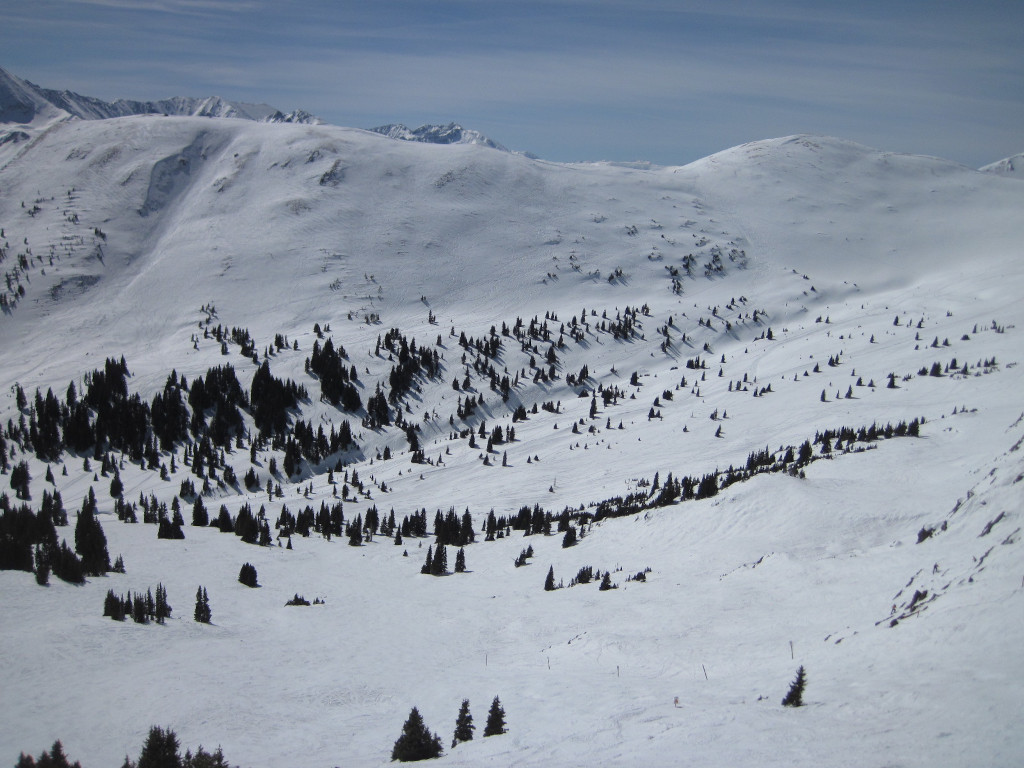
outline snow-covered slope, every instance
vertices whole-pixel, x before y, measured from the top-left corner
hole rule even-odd
[[[685,167],[653,169],[547,163],[470,144],[439,146],[344,128],[185,117],[133,116],[62,123],[0,153],[0,212],[4,313],[0,318],[0,424],[31,420],[34,391],[86,391],[86,373],[124,354],[131,390],[150,403],[173,372],[190,380],[228,362],[246,388],[265,359],[277,377],[302,383],[311,395],[291,417],[329,429],[350,421],[359,447],[283,475],[283,446],[255,441],[252,414],[223,459],[239,478],[252,468],[260,489],[279,483],[282,496],[211,478],[207,509],[265,508],[267,518],[335,502],[357,471],[368,495],[344,499],[344,517],[469,510],[474,526],[537,504],[556,517],[634,493],[635,512],[583,525],[580,543],[563,549],[561,534],[511,535],[465,547],[469,572],[437,578],[419,573],[432,538],[363,543],[291,536],[292,549],[247,545],[212,528],[185,526],[185,541],[157,540],[155,525],[119,523],[95,454],[66,452],[48,468],[22,439],[8,438],[11,462],[30,462],[32,504],[55,486],[73,518],[93,486],[112,558],[123,553],[127,573],[40,588],[28,572],[1,571],[0,753],[39,752],[57,738],[88,768],[136,755],[150,724],[172,726],[185,746],[221,744],[229,761],[247,766],[384,765],[412,705],[446,743],[462,698],[471,699],[478,739],[445,751],[444,765],[1015,765],[1024,749],[1020,610],[1021,444],[1021,185],[935,158],[893,155],[829,137],[789,137],[740,146]],[[378,427],[325,401],[304,362],[327,335],[345,348],[364,405],[379,386],[391,393],[400,349],[377,344],[392,329],[438,354],[442,370],[391,403],[405,426]],[[169,478],[116,454],[126,501],[153,495],[169,506],[193,474],[182,444],[159,455]],[[101,616],[104,593],[143,589],[165,584],[174,612],[166,626],[121,625]],[[919,419],[920,437],[813,442],[825,430]],[[668,476],[726,480],[737,479],[708,499],[654,503]],[[807,440],[817,461],[740,480],[753,451],[781,457]],[[791,712],[778,705],[799,664],[808,670],[807,706]],[[497,694],[507,710],[508,734],[480,739],[488,703]],[[213,336],[217,325],[250,332],[258,363]],[[586,565],[610,572],[616,591],[569,583]],[[190,621],[197,586],[210,592],[213,626]],[[260,590],[236,582],[242,562],[257,566]],[[515,427],[515,440],[484,448],[495,427]],[[429,463],[412,463],[407,430],[413,429]],[[326,604],[284,608],[296,592]],[[549,566],[565,589],[543,591]],[[529,544],[535,555],[524,568],[513,563]],[[485,399],[472,415],[462,409],[469,397]],[[17,384],[30,400],[18,410]]]
[[[370,130],[393,139],[438,144],[468,144],[485,146],[494,149],[508,151],[503,146],[477,131],[464,128],[456,123],[449,123],[445,125],[423,125],[415,129],[411,129],[402,124],[391,124],[375,127]]]

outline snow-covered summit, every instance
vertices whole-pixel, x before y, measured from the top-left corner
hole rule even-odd
[[[508,152],[507,148],[479,132],[474,130],[465,128],[455,123],[449,123],[445,125],[434,125],[428,124],[412,129],[400,123],[374,127],[369,130],[391,138],[408,141],[437,144],[467,144],[483,146]]]
[[[66,111],[52,103],[41,91],[38,87],[11,74],[0,68],[0,123],[12,123],[25,125],[66,117]]]
[[[110,102],[71,91],[44,88],[0,69],[0,123],[26,124],[69,116],[86,120],[95,120],[146,114],[234,118],[263,122],[280,122],[317,124],[322,121],[302,109],[284,113],[269,104],[253,104],[227,100],[220,97],[176,97],[153,101],[120,99]]]
[[[1020,153],[984,166],[979,169],[980,171],[1010,178],[1024,179],[1024,153]]]

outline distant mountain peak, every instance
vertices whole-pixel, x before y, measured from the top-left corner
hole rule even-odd
[[[176,97],[155,101],[142,101],[119,99],[111,102],[65,90],[47,89],[17,77],[0,68],[0,123],[29,124],[41,118],[46,120],[69,116],[85,120],[93,120],[147,114],[236,118],[262,122],[279,122],[321,124],[322,120],[301,109],[286,114],[268,104],[252,104],[230,101],[217,96],[205,97]]]
[[[441,144],[468,144],[479,145],[507,152],[507,148],[479,132],[474,130],[465,128],[453,122],[444,125],[428,124],[412,129],[400,123],[377,126],[368,130],[394,139],[426,143]]]
[[[979,169],[980,171],[1010,178],[1024,179],[1024,153],[1020,153],[984,166]]]
[[[0,123],[30,124],[39,119],[51,120],[65,116],[61,109],[50,102],[36,86],[11,74],[0,68]]]

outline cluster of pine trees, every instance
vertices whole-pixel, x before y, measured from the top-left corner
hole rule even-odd
[[[213,366],[190,382],[172,370],[162,390],[148,403],[128,391],[129,368],[123,359],[108,358],[103,368],[84,375],[85,391],[80,397],[74,382],[69,384],[63,402],[49,389],[44,396],[38,389],[31,403],[20,385],[16,387],[17,406],[24,416],[17,425],[12,422],[0,437],[0,465],[7,470],[6,440],[12,440],[24,451],[32,451],[41,461],[56,462],[64,451],[83,453],[91,450],[97,459],[111,451],[121,452],[132,460],[155,469],[162,466],[160,451],[173,451],[176,445],[184,444],[192,472],[200,478],[213,477],[213,469],[224,467],[223,449],[230,447],[233,438],[238,448],[245,428],[241,410],[249,410],[261,438],[279,436],[274,448],[291,449],[288,474],[295,474],[298,455],[317,463],[330,454],[355,445],[347,421],[329,435],[306,424],[289,429],[291,415],[308,396],[305,387],[290,380],[283,381],[273,376],[266,359],[255,373],[248,391],[244,390],[232,365]],[[27,466],[17,466],[13,486],[21,498],[28,498]],[[352,411],[362,406],[353,387],[355,401],[346,403]],[[232,484],[234,474],[225,472],[225,482]]]
[[[66,541],[59,541],[56,525],[66,526],[69,522],[58,492],[51,496],[45,491],[42,508],[37,515],[28,505],[12,507],[6,494],[0,494],[0,570],[22,570],[36,573],[37,581],[44,586],[51,572],[59,578],[70,583],[83,583],[86,576],[100,576],[111,570],[106,538],[96,516],[96,499],[91,486],[79,514],[74,533],[75,549],[71,550]]]
[[[362,405],[358,390],[355,384],[358,380],[358,373],[354,365],[347,367],[344,362],[347,357],[344,347],[339,344],[337,349],[329,337],[321,349],[319,341],[314,341],[312,356],[306,360],[306,371],[318,377],[321,389],[321,398],[335,406],[339,406],[346,411],[357,411]]]
[[[410,762],[438,758],[443,754],[442,742],[438,734],[430,732],[417,708],[413,707],[402,729],[402,733],[394,744],[391,756],[392,761]],[[468,699],[463,699],[457,717],[451,747],[455,748],[458,744],[472,740],[475,729]],[[506,733],[505,713],[498,696],[494,697],[482,736],[489,737]]]
[[[167,618],[171,617],[172,609],[167,600],[167,592],[162,583],[157,585],[155,598],[152,589],[147,590],[146,594],[129,592],[123,596],[116,595],[112,589],[108,590],[104,603],[103,616],[111,618],[116,621],[123,621],[129,617],[137,624],[147,624],[151,619],[159,624],[163,624]]]
[[[231,768],[219,747],[211,754],[201,746],[193,753],[187,749],[184,755],[180,755],[180,744],[174,730],[152,726],[136,761],[132,761],[127,754],[121,768]],[[82,768],[78,761],[70,763],[61,742],[57,739],[49,751],[45,750],[37,758],[21,753],[14,768]]]
[[[437,576],[447,575],[448,571],[447,551],[445,545],[439,543],[435,550],[432,546],[428,546],[425,562],[421,568],[421,573]],[[462,573],[466,571],[466,564],[464,547],[460,547],[457,552],[456,556],[455,569],[455,573]]]

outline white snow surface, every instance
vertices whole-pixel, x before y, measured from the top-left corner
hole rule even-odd
[[[384,515],[470,509],[478,530],[490,509],[503,516],[534,503],[556,513],[647,488],[641,481],[742,467],[751,451],[798,444],[826,428],[926,418],[920,438],[896,438],[809,465],[805,477],[762,475],[703,499],[600,522],[568,550],[559,535],[512,536],[466,546],[468,573],[437,578],[419,573],[430,539],[374,540],[363,545],[294,536],[292,550],[251,546],[212,528],[185,527],[185,541],[157,541],[154,525],[119,523],[104,479],[69,453],[51,467],[72,521],[89,487],[95,487],[111,558],[123,555],[128,573],[39,587],[29,572],[0,571],[0,755],[11,762],[61,739],[70,757],[91,768],[135,758],[151,725],[172,727],[185,748],[221,746],[231,764],[256,767],[384,765],[413,705],[446,745],[439,766],[1017,766],[1024,754],[1024,574],[1021,545],[1024,408],[1021,392],[1024,185],[936,158],[885,153],[835,138],[800,136],[755,142],[674,169],[550,163],[472,145],[401,142],[349,128],[148,115],[57,123],[0,146],[0,266],[14,275],[0,324],[0,424],[20,419],[13,389],[62,393],[109,357],[126,357],[131,390],[150,400],[173,370],[189,379],[230,361],[246,388],[257,366],[202,334],[212,304],[215,324],[250,329],[261,360],[278,332],[299,345],[269,356],[272,373],[307,386],[301,417],[326,428],[350,420],[363,453],[342,457],[370,487],[373,499],[344,503],[348,519],[375,503]],[[431,465],[412,465],[402,430],[360,428],[360,418],[319,401],[319,384],[304,372],[318,322],[358,367],[364,403],[394,364],[374,344],[391,327],[431,348],[440,336],[444,370],[438,381],[422,380],[406,402]],[[529,355],[507,336],[496,368],[524,373],[507,404],[474,372],[471,386],[487,403],[475,416],[450,424],[464,374],[459,333],[477,338],[548,313],[553,343],[562,325],[586,316],[586,336],[558,350],[558,380],[534,383]],[[325,463],[282,483],[284,498],[215,486],[206,508],[265,505],[268,517],[333,500]],[[163,582],[175,612],[165,626],[114,622],[101,616],[105,592],[153,588]],[[487,464],[452,429],[509,426],[514,407],[560,400],[561,413],[532,412]],[[152,494],[169,503],[190,473],[179,446],[170,482],[125,460],[125,499]],[[611,571],[619,589],[599,593],[596,583],[543,592],[548,567],[566,584],[585,565]],[[587,388],[618,386],[627,397],[589,417],[590,401],[564,380],[587,365]],[[617,340],[598,326],[644,304],[640,339]],[[462,699],[469,698],[478,736],[448,749]],[[779,706],[799,664],[808,671],[804,708]],[[500,695],[509,732],[481,739],[489,703]],[[33,505],[47,488],[44,463],[16,449],[11,461],[30,460]],[[191,621],[197,586],[209,590],[213,625]],[[236,581],[242,562],[255,564],[262,587],[251,591]],[[256,459],[261,484],[282,454],[266,449]],[[228,455],[240,478],[249,467],[248,444]],[[918,371],[954,358],[958,366],[939,378]],[[326,604],[284,608],[295,592]],[[530,544],[536,556],[522,569],[512,562]],[[646,583],[625,580],[649,567]],[[685,367],[698,354],[707,371]]]

